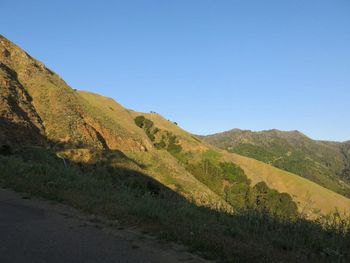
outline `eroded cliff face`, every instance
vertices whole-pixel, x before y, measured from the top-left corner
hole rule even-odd
[[[17,73],[4,64],[0,62],[0,144],[20,144],[24,143],[37,144],[41,144],[45,143],[44,137],[45,133],[45,130],[40,117],[31,103],[31,98],[30,96],[18,80]]]
[[[42,144],[47,141],[54,145],[62,145],[80,147],[91,147],[99,149],[113,149],[133,151],[144,151],[152,146],[143,135],[130,133],[122,123],[94,107],[71,88],[56,74],[49,69],[42,63],[33,58],[24,51],[4,37],[0,35],[0,139],[2,143],[19,143]],[[131,116],[129,122],[132,122]]]

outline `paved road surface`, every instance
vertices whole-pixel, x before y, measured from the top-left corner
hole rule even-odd
[[[131,262],[145,263],[150,262],[207,262],[197,256],[186,252],[184,247],[173,244],[161,244],[156,239],[146,235],[135,229],[123,229],[115,227],[110,227],[70,207],[33,198],[29,199],[23,199],[23,195],[6,190],[0,188],[0,263],[41,263],[56,262],[62,263],[79,262],[83,263],[96,262],[118,262],[122,263]]]

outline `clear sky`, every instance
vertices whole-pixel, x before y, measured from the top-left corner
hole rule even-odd
[[[299,130],[316,139],[341,140],[350,140],[350,0],[344,0],[262,0],[216,0],[173,0],[75,1],[18,0],[14,1],[0,1],[0,33],[19,45],[32,55],[40,60],[66,80],[74,88],[88,90],[112,97],[126,107],[140,111],[156,111],[191,132],[198,134],[208,134],[234,128],[258,130],[275,128],[285,130]]]

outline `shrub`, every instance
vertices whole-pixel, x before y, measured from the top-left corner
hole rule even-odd
[[[141,128],[143,128],[144,123],[145,119],[145,117],[143,116],[137,116],[134,120],[136,125]]]
[[[290,195],[286,193],[280,193],[277,191],[268,187],[265,182],[258,182],[253,188],[249,197],[251,202],[249,204],[251,208],[256,209],[260,211],[269,213],[280,218],[294,219],[298,216],[298,212],[297,205],[293,201]]]
[[[279,192],[270,188],[263,182],[258,183],[253,187],[250,186],[251,182],[240,167],[231,162],[221,162],[217,163],[209,159],[202,159],[200,162],[188,165],[187,168],[197,179],[209,187],[211,190],[224,197],[224,199],[236,209],[252,209],[275,216],[282,219],[286,218],[293,219],[298,216],[297,206],[293,201],[289,194]]]
[[[180,146],[177,141],[177,137],[176,136],[169,133],[168,136],[168,142],[167,151],[171,153],[173,155],[175,155],[181,152],[182,150],[181,144]]]
[[[153,141],[155,140],[155,136],[154,136],[159,130],[158,128],[154,128],[154,123],[150,120],[146,118],[143,116],[137,116],[134,120],[136,125],[141,128],[143,128],[146,134],[152,142]]]

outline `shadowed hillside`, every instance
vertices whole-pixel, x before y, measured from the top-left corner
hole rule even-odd
[[[200,252],[202,256],[224,262],[345,262],[350,256],[348,243],[350,238],[348,232],[350,221],[345,221],[339,226],[339,214],[333,214],[313,222],[300,218],[288,219],[275,217],[266,212],[254,210],[246,210],[233,214],[195,205],[187,199],[161,184],[142,171],[142,165],[118,151],[90,150],[91,161],[80,161],[66,160],[66,164],[56,154],[41,147],[23,147],[6,156],[0,154],[0,187],[9,187],[21,192],[25,192],[59,202],[63,202],[95,215],[94,220],[98,222],[105,217],[111,226],[120,228],[124,225],[142,227],[143,231],[152,233],[162,239],[181,242],[187,245],[191,250]],[[259,190],[267,191],[261,184]]]

